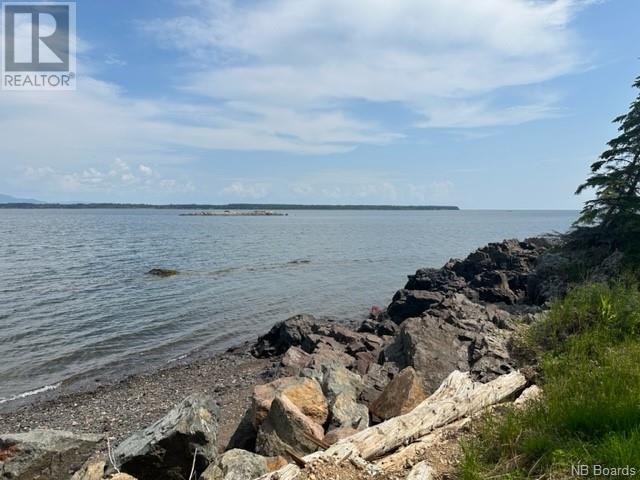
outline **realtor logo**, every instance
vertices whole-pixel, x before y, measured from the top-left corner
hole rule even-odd
[[[35,3],[15,2],[5,2],[2,6],[2,24],[3,28],[2,49],[2,90],[74,90],[76,85],[75,32],[75,2],[39,2]]]

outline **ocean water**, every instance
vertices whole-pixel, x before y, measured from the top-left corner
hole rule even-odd
[[[372,305],[386,305],[412,272],[423,266],[441,266],[451,257],[462,257],[488,242],[566,230],[578,214],[572,211],[292,211],[281,217],[188,217],[166,210],[0,210],[0,403],[68,383],[121,377],[134,372],[153,369],[190,354],[215,352],[254,338],[276,322],[302,312],[339,319],[364,318]],[[145,274],[153,267],[176,268],[182,274],[168,278],[156,278]]]

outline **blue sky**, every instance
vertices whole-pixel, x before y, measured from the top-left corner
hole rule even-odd
[[[585,200],[572,194],[615,131],[610,119],[625,111],[636,94],[629,85],[640,72],[640,3],[636,0],[482,0],[350,0],[164,0],[125,2],[86,0],[77,4],[79,88],[74,92],[0,92],[0,192],[52,201],[177,202],[225,203],[236,202],[452,204],[467,208],[528,209],[578,209]]]

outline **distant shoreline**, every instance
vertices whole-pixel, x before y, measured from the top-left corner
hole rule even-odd
[[[0,203],[0,209],[163,209],[186,210],[391,210],[429,211],[440,210],[457,211],[461,209],[456,206],[424,205],[315,205],[291,204],[231,204],[219,205],[197,204],[171,204],[163,205],[141,204],[99,203],[80,203],[72,204],[44,203]]]

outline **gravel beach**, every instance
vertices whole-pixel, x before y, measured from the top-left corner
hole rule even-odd
[[[274,359],[256,359],[246,352],[245,347],[210,357],[176,365],[155,372],[133,376],[111,385],[102,385],[92,390],[82,392],[34,397],[29,403],[18,406],[5,405],[0,417],[0,432],[28,431],[38,428],[68,430],[77,433],[99,433],[109,437],[113,443],[117,443],[133,432],[145,428],[164,416],[167,412],[184,398],[194,392],[203,392],[213,396],[221,407],[219,447],[224,448],[249,403],[254,384],[268,382],[274,374]]]

